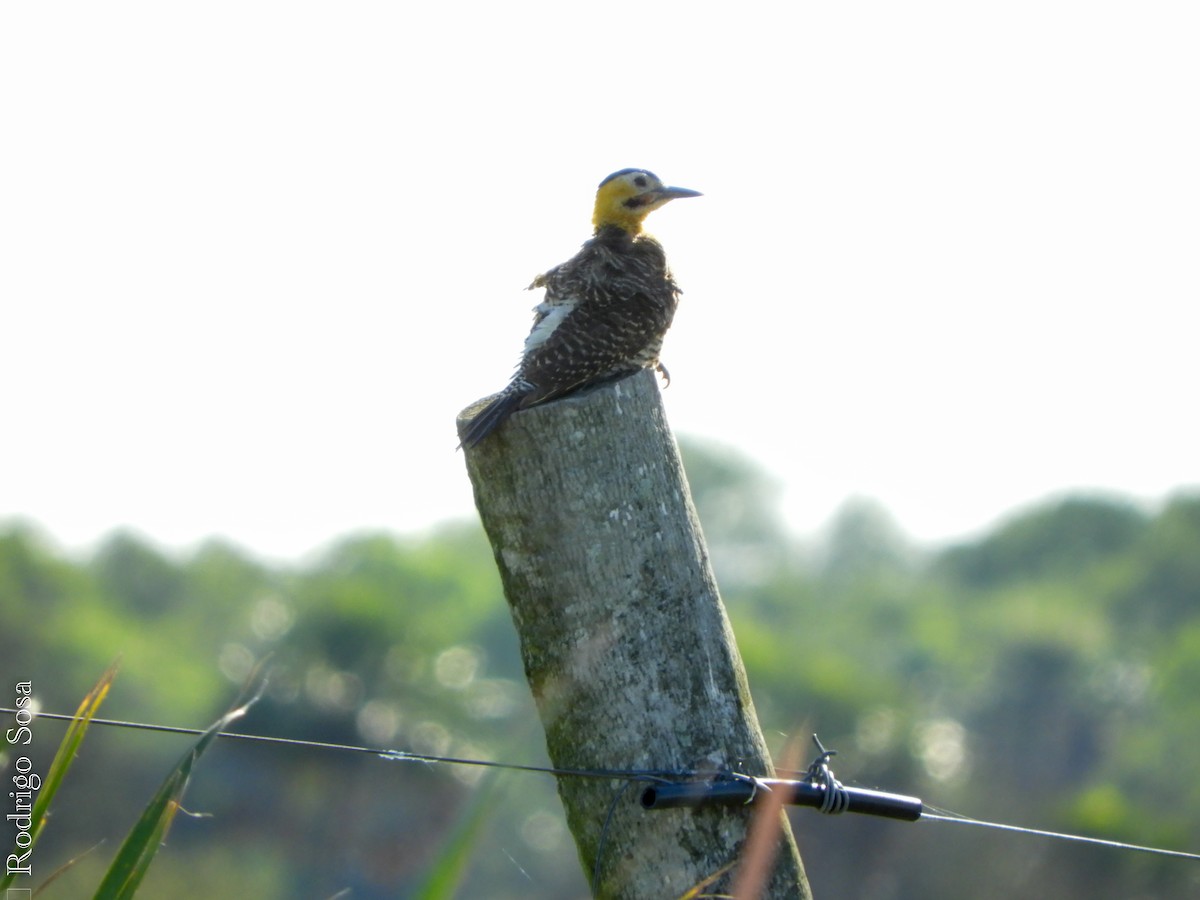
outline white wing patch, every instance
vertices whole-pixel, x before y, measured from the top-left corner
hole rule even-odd
[[[553,305],[544,302],[534,309],[541,318],[533,328],[525,341],[525,354],[527,355],[534,350],[544,344],[574,308],[576,302],[569,302]]]

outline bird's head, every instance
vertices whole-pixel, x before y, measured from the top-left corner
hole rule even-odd
[[[603,226],[614,225],[633,235],[640,233],[643,221],[649,213],[676,198],[700,196],[700,192],[684,188],[665,186],[657,176],[646,170],[629,168],[618,171],[608,176],[599,184],[593,218],[594,227],[598,232]]]

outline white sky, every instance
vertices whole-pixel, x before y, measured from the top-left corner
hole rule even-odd
[[[1200,4],[1184,2],[635,3],[238,3],[7,3],[0,7],[0,344],[0,515],[29,518],[72,547],[125,524],[174,547],[218,533],[271,556],[294,556],[354,528],[410,530],[474,511],[452,424],[457,410],[508,380],[538,298],[521,288],[587,239],[594,186],[613,169],[638,165],[707,196],[673,204],[650,219],[687,293],[663,353],[674,380],[665,397],[674,430],[736,445],[782,480],[787,517],[802,533],[819,527],[850,494],[877,497],[918,540],[958,537],[1033,499],[1069,488],[1105,488],[1152,500],[1199,479],[1196,313],[1200,290]]]

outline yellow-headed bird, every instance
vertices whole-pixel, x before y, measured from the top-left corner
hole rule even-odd
[[[464,425],[460,435],[463,446],[475,446],[516,411],[553,400],[581,388],[653,366],[663,371],[658,359],[663,338],[672,321],[680,292],[670,273],[661,244],[641,230],[647,214],[676,198],[700,196],[696,190],[665,186],[655,174],[641,169],[623,169],[608,176],[599,184],[593,218],[594,234],[573,258],[538,276],[529,288],[545,288],[545,297],[535,309],[535,317],[517,372],[507,387]]]

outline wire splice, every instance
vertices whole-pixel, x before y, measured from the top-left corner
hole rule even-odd
[[[853,787],[843,787],[839,795],[841,808],[830,810],[829,789],[808,782],[779,779],[759,779],[749,780],[720,777],[709,781],[694,781],[652,784],[644,789],[641,796],[641,805],[647,809],[659,809],[715,805],[736,806],[760,801],[764,791],[783,792],[787,804],[814,808],[824,812],[850,812],[915,822],[922,817],[923,803],[919,798]]]
[[[853,787],[845,787],[834,776],[827,760],[837,752],[824,749],[814,734],[819,754],[801,780],[770,778],[754,778],[743,775],[719,775],[712,779],[656,783],[645,788],[640,796],[641,805],[647,809],[659,809],[719,805],[728,806],[745,805],[760,801],[765,793],[781,793],[786,804],[814,808],[826,814],[857,813],[907,821],[916,821],[922,817],[923,803],[919,798]]]

